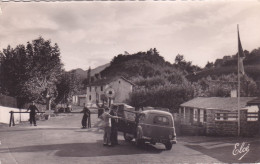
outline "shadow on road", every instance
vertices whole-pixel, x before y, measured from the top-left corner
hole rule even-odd
[[[164,150],[156,148],[151,145],[145,145],[143,148],[139,149],[133,145],[130,145],[134,143],[131,143],[118,145],[114,147],[103,146],[102,142],[104,142],[100,140],[95,143],[76,143],[58,144],[42,145],[28,146],[13,148],[6,149],[1,149],[1,153],[10,151],[12,153],[16,153],[35,152],[54,151],[53,154],[60,157],[89,157],[108,156],[123,155],[142,154],[158,154],[162,152]]]

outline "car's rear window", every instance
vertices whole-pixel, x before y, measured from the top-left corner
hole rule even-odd
[[[156,124],[165,125],[169,125],[170,123],[168,118],[164,116],[155,116],[153,122]]]

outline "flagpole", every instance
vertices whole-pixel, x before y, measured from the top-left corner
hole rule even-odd
[[[239,62],[240,58],[239,45],[238,46],[238,53],[237,57],[238,61],[238,68],[237,66],[238,70],[238,89],[237,93],[238,99],[237,98],[238,102],[238,136],[240,136],[240,73],[239,69],[240,65],[240,60]],[[238,36],[238,40],[240,39],[239,36],[239,25],[237,25]]]

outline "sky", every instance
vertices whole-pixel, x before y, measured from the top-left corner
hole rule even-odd
[[[0,2],[0,52],[10,44],[13,48],[19,44],[24,44],[41,36],[46,40],[50,39],[53,44],[56,43],[60,46],[61,57],[65,70],[80,68],[86,71],[89,67],[93,68],[110,62],[113,57],[126,51],[131,54],[141,51],[146,51],[152,48],[156,48],[165,59],[171,63],[173,63],[177,54],[184,55],[185,61],[192,61],[192,64],[204,67],[208,61],[213,62],[218,58],[221,58],[226,55],[233,55],[238,51],[237,30],[237,24],[239,24],[240,36],[243,48],[250,51],[256,48],[260,47],[260,0],[243,0],[238,1],[230,0],[177,1],[163,1],[115,2],[87,1],[55,2]]]

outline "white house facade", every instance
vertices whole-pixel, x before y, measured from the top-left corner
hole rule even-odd
[[[88,106],[91,106],[95,104],[97,99],[100,103],[102,100],[102,96],[106,96],[106,91],[111,91],[111,90],[115,93],[112,95],[114,95],[111,99],[112,102],[119,103],[125,102],[128,98],[129,99],[130,94],[133,90],[134,84],[125,78],[123,77],[115,77],[117,78],[107,79],[101,79],[96,81],[86,88],[86,102]]]

